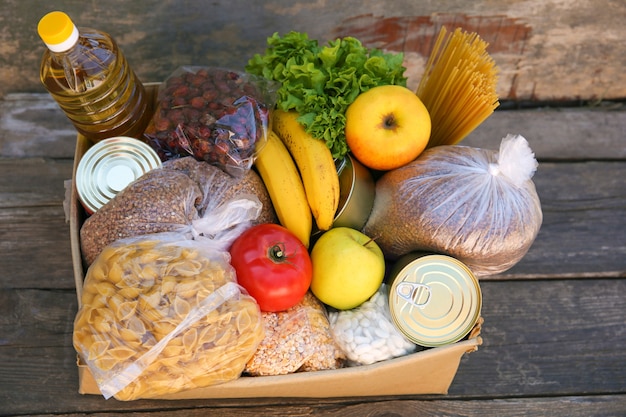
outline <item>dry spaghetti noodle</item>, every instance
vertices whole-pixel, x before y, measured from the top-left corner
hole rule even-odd
[[[425,71],[416,92],[430,113],[432,124],[431,137],[427,147],[456,144],[462,140],[487,118],[499,105],[496,89],[498,70],[493,60],[486,51],[488,44],[475,33],[462,32],[459,27],[446,38],[446,28],[442,27],[426,66]]]

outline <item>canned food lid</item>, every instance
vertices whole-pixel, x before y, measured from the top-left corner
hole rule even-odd
[[[148,145],[135,138],[120,136],[100,141],[90,148],[83,156],[78,165],[76,175],[76,187],[81,202],[89,212],[94,213],[128,185],[148,171],[161,166],[161,161],[157,153]]]
[[[478,281],[469,269],[461,262],[451,257],[443,255],[426,255],[407,264],[396,276],[390,288],[389,303],[394,323],[405,336],[420,346],[433,347],[456,342],[468,334],[479,318],[482,305],[482,295]]]

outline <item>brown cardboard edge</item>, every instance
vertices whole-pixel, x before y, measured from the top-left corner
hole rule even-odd
[[[468,339],[447,346],[428,349],[402,357],[364,366],[343,368],[335,370],[297,373],[279,376],[243,377],[223,384],[189,390],[157,398],[169,400],[221,398],[305,397],[316,398],[363,396],[438,394],[446,394],[456,374],[460,361],[464,354],[476,351],[482,343],[480,335],[482,323],[481,317]],[[80,309],[83,283],[85,271],[80,246],[80,229],[85,213],[79,201],[74,180],[78,163],[91,144],[86,138],[79,134],[77,138],[72,181],[70,208],[70,229],[71,251],[78,304]],[[89,369],[79,358],[77,362],[79,383],[78,390],[80,394],[102,395]],[[156,97],[158,83],[145,84],[149,93]]]
[[[80,230],[83,214],[82,207],[79,201],[76,186],[76,171],[78,163],[88,148],[89,144],[86,138],[79,134],[77,138],[73,169],[71,190],[70,213],[70,244],[75,284],[78,302],[78,308],[82,306],[81,297],[84,277],[84,273],[82,255],[80,245]]]
[[[157,398],[168,400],[222,398],[304,397],[315,398],[340,397],[431,394],[446,394],[456,374],[463,354],[475,351],[482,342],[479,336],[446,346],[430,349],[402,357],[370,365],[313,372],[304,372],[278,376],[244,377],[225,383],[208,387],[193,389]],[[97,384],[86,365],[79,363],[79,394],[100,394]]]

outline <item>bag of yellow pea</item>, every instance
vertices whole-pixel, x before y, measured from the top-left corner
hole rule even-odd
[[[104,397],[125,400],[155,397],[226,382],[238,378],[265,335],[258,304],[238,285],[226,250],[232,239],[258,215],[260,202],[246,199],[230,201],[203,218],[204,222],[183,233],[166,232],[121,239],[105,247],[88,269],[82,291],[81,306],[75,319],[73,341],[75,348],[92,373]]]

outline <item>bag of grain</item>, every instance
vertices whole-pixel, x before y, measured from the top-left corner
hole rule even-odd
[[[525,138],[519,135],[509,135],[502,140],[499,151],[495,151],[456,145],[432,147],[424,152],[414,161],[403,167],[387,172],[377,181],[374,208],[362,232],[375,238],[387,258],[394,259],[413,251],[425,251],[446,254],[463,262],[478,276],[497,274],[514,266],[527,252],[537,235],[542,222],[542,209],[532,179],[538,164]]]
[[[326,308],[311,292],[307,292],[302,300],[294,306],[284,311],[276,312],[261,312],[265,332],[265,336],[250,361],[246,364],[245,373],[256,376],[282,375],[296,372],[315,371],[341,368],[344,362],[345,356],[332,336]]]
[[[212,211],[223,203],[236,198],[251,196],[259,201],[262,208],[257,218],[251,220],[251,224],[271,223],[277,221],[269,195],[261,178],[255,171],[249,170],[241,177],[232,177],[217,167],[189,157],[165,161],[161,167],[147,172],[131,183],[84,222],[80,231],[81,251],[86,264],[90,265],[104,248],[118,239],[155,233],[173,231],[193,230],[193,224],[201,221],[205,213]]]

